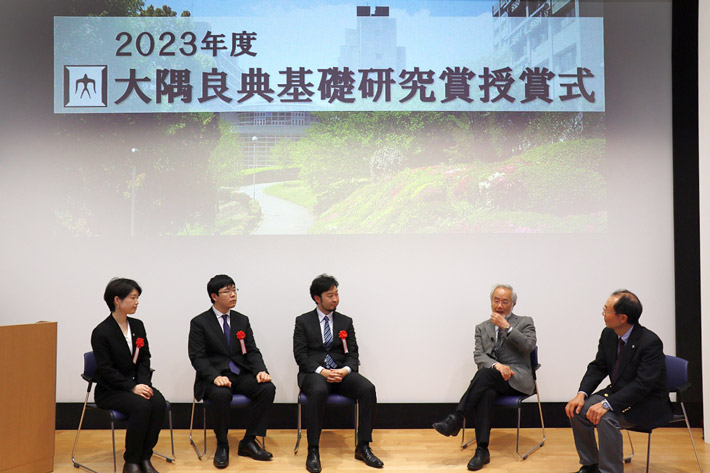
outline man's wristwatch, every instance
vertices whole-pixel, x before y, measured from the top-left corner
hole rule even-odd
[[[614,410],[612,409],[610,403],[609,404],[608,400],[605,399],[601,401],[601,403],[602,407],[610,411]]]

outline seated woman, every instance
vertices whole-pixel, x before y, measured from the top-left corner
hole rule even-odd
[[[135,281],[123,278],[113,278],[105,288],[104,299],[112,313],[92,331],[91,342],[97,365],[95,376],[96,385],[95,394],[95,402],[100,408],[116,410],[128,415],[128,425],[126,431],[123,473],[157,473],[150,460],[165,416],[166,402],[161,393],[151,385],[150,351],[143,322],[127,315],[136,313],[141,288]]]

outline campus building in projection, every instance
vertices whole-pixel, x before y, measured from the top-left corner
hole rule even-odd
[[[357,17],[357,28],[344,31],[344,43],[340,48],[338,67],[348,67],[354,71],[365,68],[382,68],[391,67],[396,70],[404,69],[406,65],[405,48],[397,45],[397,30],[396,19],[389,16],[389,7],[365,7],[359,6],[355,13]],[[276,143],[294,141],[301,138],[317,118],[309,111],[274,111],[262,110],[257,111],[223,113],[222,118],[232,125],[234,132],[238,134],[245,166],[249,168],[275,165],[271,152]],[[234,70],[239,67],[233,63],[225,66],[233,77],[241,77],[241,70]],[[312,82],[319,80],[319,76],[314,76]],[[273,101],[274,107],[279,104]]]
[[[397,45],[397,28],[396,19],[389,16],[389,7],[381,7],[358,6],[357,11],[357,29],[346,29],[345,34],[345,43],[340,48],[339,67],[347,66],[354,70],[370,68],[379,69],[392,67],[396,72],[406,68],[406,48]]]
[[[577,0],[498,0],[492,8],[493,18],[521,18],[521,21],[501,22],[494,22],[494,49],[509,51],[512,61],[510,65],[515,71],[527,67],[546,67],[557,74],[570,72],[579,64],[586,64],[597,69],[603,66],[602,58],[583,57],[581,32],[576,18],[588,16],[602,16],[601,2],[581,2]],[[559,18],[559,21],[547,22],[540,20],[545,17]]]

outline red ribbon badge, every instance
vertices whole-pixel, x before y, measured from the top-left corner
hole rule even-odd
[[[246,354],[247,351],[246,348],[244,340],[245,338],[245,333],[241,330],[236,333],[236,336],[239,341],[242,355]]]
[[[139,356],[140,348],[144,346],[145,342],[143,338],[140,337],[136,339],[136,348],[134,352],[133,361],[135,365]]]
[[[343,345],[344,353],[348,354],[348,349],[347,342],[346,337],[347,339],[347,333],[345,330],[341,330],[339,333],[339,337],[341,340]]]

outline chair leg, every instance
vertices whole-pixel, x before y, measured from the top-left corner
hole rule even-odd
[[[542,438],[540,442],[536,444],[528,451],[524,455],[520,455],[518,448],[519,444],[520,429],[521,415],[522,406],[520,404],[518,407],[518,429],[516,437],[516,453],[523,461],[527,459],[530,455],[545,444],[546,438],[544,422],[541,405],[541,402],[536,382],[535,383],[535,389],[537,397],[538,410],[540,417],[542,434]]]
[[[681,399],[680,405],[682,409],[683,415],[686,425],[694,451],[700,472],[703,472],[700,460],[698,454],[696,446],[689,423],[684,404]]]
[[[72,461],[74,468],[82,468],[93,473],[98,473],[97,471],[92,469],[85,465],[78,462],[76,458],[76,454],[78,443],[79,438],[85,415],[89,396],[90,392],[90,386],[85,398],[85,399],[80,420],[78,427],[72,452]]]
[[[629,442],[629,443],[631,450],[631,455],[627,457],[624,458],[624,463],[630,463],[635,454],[635,453],[629,430],[627,430],[627,435]]]
[[[294,454],[297,454],[302,434],[302,406],[300,400],[300,395],[297,404],[297,440],[294,449]]]
[[[113,413],[110,413],[111,419],[111,427],[112,443],[113,457],[114,473],[118,472],[117,471],[116,453],[115,438],[115,429]]]
[[[196,407],[196,399],[193,397],[190,425],[189,436],[190,443],[195,451],[200,461],[206,454],[206,409],[203,402],[203,426],[204,448],[202,454],[200,451],[193,438],[193,426],[194,418]]]
[[[171,456],[157,452],[152,453],[155,456],[157,456],[162,458],[169,463],[173,463],[175,461],[174,440],[173,430],[172,413],[171,407],[169,407],[168,412],[168,416],[170,432],[171,440]]]
[[[649,472],[650,462],[650,456],[651,440],[651,436],[652,432],[649,432],[648,435],[647,457],[646,472],[647,473]]]
[[[172,459],[170,463],[175,460],[174,439],[173,422],[172,411],[170,408],[169,415],[169,423],[171,439],[171,451]]]
[[[463,420],[462,431],[461,449],[465,449],[472,443],[476,442],[475,438],[467,442],[465,441],[466,421],[465,417]]]
[[[359,401],[356,400],[355,411],[355,441],[355,448],[357,448],[359,435]]]
[[[255,442],[263,449],[266,449],[266,445],[265,436],[262,436],[261,439],[261,443],[258,438],[255,438]]]

